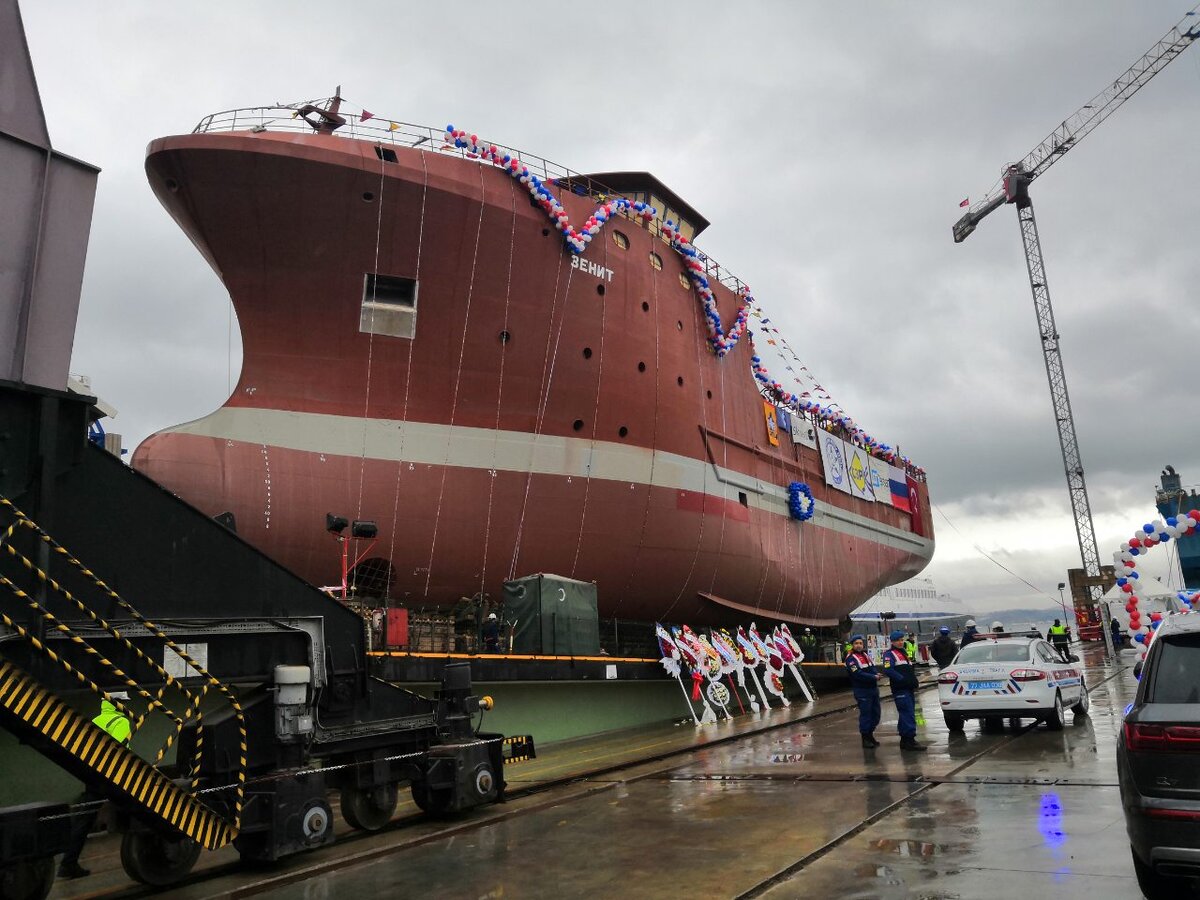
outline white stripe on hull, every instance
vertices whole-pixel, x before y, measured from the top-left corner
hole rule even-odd
[[[744,490],[750,506],[779,516],[789,516],[786,489],[734,470],[681,455],[611,442],[451,425],[252,408],[223,407],[209,416],[161,431],[276,447],[310,453],[431,465],[600,479],[725,497],[729,488]],[[826,503],[819,503],[811,524],[927,558],[932,556],[934,541]]]

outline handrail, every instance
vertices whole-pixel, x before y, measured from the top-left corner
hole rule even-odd
[[[446,130],[373,116],[364,121],[361,116],[349,114],[346,123],[331,137],[364,141],[376,144],[448,154],[482,163],[486,162],[445,140]],[[334,98],[325,98],[293,104],[242,108],[212,113],[202,118],[193,130],[193,134],[241,131],[260,133],[268,131],[315,134],[311,125],[298,114],[304,105],[328,105]],[[533,173],[565,190],[581,195],[614,197],[622,195],[596,179],[539,156],[494,142],[488,142],[503,152],[516,157]],[[736,293],[745,286],[739,278],[706,255],[701,255],[706,276]],[[661,209],[660,216],[647,223],[650,232],[669,243],[662,233]],[[633,213],[621,212],[622,217],[634,219]]]

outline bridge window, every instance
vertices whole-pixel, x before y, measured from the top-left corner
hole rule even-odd
[[[619,248],[624,250],[629,248],[629,239],[624,233],[614,230],[613,233],[613,241]]]

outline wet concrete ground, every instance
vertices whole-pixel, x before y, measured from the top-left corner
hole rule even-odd
[[[264,896],[317,898],[382,896],[419,890],[423,896],[484,898],[589,896],[676,897],[681,895],[857,898],[1138,897],[1116,785],[1114,754],[1123,707],[1132,699],[1133,676],[1093,662],[1088,669],[1093,711],[1056,733],[1042,727],[984,733],[972,722],[964,735],[950,735],[941,719],[935,689],[922,692],[924,754],[901,754],[891,709],[877,733],[885,742],[874,752],[859,748],[854,714],[846,712],[702,751],[680,766],[630,781],[627,773],[592,780],[597,792],[580,798],[286,887]]]
[[[306,855],[270,871],[230,871],[176,890],[183,898],[240,895],[316,898],[403,896],[484,898],[741,896],[871,898],[1138,898],[1116,783],[1114,755],[1122,711],[1133,695],[1132,653],[1125,653],[1124,669],[1107,667],[1099,655],[1087,656],[1092,712],[1057,732],[1027,727],[986,734],[972,721],[963,735],[947,732],[933,688],[921,692],[923,754],[900,753],[893,709],[886,696],[878,750],[863,751],[846,695],[823,698],[815,705],[797,704],[756,725],[778,726],[736,739],[735,731],[753,731],[752,723],[731,723],[695,731],[689,727],[620,735],[554,748],[535,763],[508,770],[514,787],[672,752],[697,740],[708,743],[696,752],[596,775],[444,824],[430,823],[362,838]]]

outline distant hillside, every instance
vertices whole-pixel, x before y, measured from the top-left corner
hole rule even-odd
[[[1041,631],[1056,618],[1061,619],[1063,614],[1060,606],[1050,608],[1034,608],[1006,609],[993,614],[981,613],[975,617],[981,630],[987,629],[993,621],[1000,621],[1006,626],[1014,625],[1027,626],[1034,623]]]

